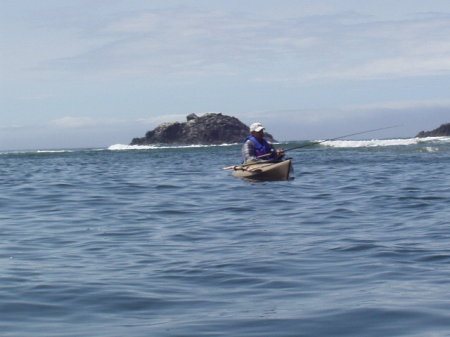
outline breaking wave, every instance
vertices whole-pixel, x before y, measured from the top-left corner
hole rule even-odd
[[[420,144],[428,144],[450,143],[450,137],[428,137],[426,138],[418,138],[396,139],[383,139],[361,140],[340,140],[320,141],[322,146],[326,146],[338,148],[348,148],[371,147],[376,147],[399,146],[406,146]]]
[[[165,149],[172,149],[191,148],[196,148],[211,147],[230,146],[235,144],[231,144],[209,145],[131,145],[119,144],[115,144],[110,146],[106,149],[114,151],[127,150],[142,150]]]
[[[59,153],[74,152],[74,150],[36,150],[36,153]]]

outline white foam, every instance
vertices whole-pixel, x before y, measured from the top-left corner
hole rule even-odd
[[[67,153],[74,152],[77,150],[12,150],[8,151],[0,152],[0,155],[9,155],[13,154],[14,155],[33,154],[40,154],[59,153]]]
[[[231,144],[209,145],[181,145],[177,146],[161,145],[132,145],[116,144],[108,147],[108,150],[142,150],[163,149],[169,149],[190,148],[196,148],[213,147],[230,146],[235,144]]]
[[[108,147],[108,150],[138,150],[155,149],[159,147],[154,146],[135,145],[133,145],[115,144]]]
[[[441,143],[450,143],[450,137],[447,137],[443,136],[441,137],[431,137],[419,138],[421,141],[422,142]]]
[[[37,150],[36,153],[59,153],[74,152],[74,150]]]
[[[339,148],[349,148],[370,147],[374,147],[397,146],[404,146],[417,144],[419,142],[417,138],[413,138],[409,139],[392,139],[380,140],[376,139],[368,140],[346,140],[326,141],[320,144],[327,146]]]
[[[420,144],[425,143],[446,143],[450,142],[450,137],[429,137],[425,138],[418,138],[396,139],[382,139],[360,140],[342,140],[318,141],[323,145],[331,147],[342,148],[348,148],[371,147],[377,147],[400,146],[406,146]]]

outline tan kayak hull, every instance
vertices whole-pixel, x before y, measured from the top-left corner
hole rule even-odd
[[[290,179],[290,177],[292,170],[292,161],[289,159],[281,162],[269,163],[264,163],[246,164],[234,167],[232,174],[234,177],[253,180],[266,181],[271,181],[286,180]]]

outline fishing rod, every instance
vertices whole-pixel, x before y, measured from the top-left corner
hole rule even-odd
[[[402,125],[395,125],[391,126],[385,127],[380,128],[367,130],[355,133],[345,135],[333,138],[320,141],[312,142],[311,142],[297,146],[284,150],[284,152],[306,147],[320,144],[328,141],[332,141],[352,136],[354,136],[368,133],[378,131],[394,128],[401,126]],[[225,170],[232,169],[243,168],[258,164],[261,164],[257,162],[253,162],[255,163],[240,164],[242,165],[234,166],[224,167]],[[272,153],[268,153],[257,157],[258,158],[263,158],[272,155]]]
[[[285,152],[314,145],[317,145],[325,142],[332,141],[352,136],[364,134],[372,132],[384,130],[398,127],[401,125],[393,125],[395,126],[390,126],[381,128],[373,129],[359,132],[345,135],[333,138],[320,141],[312,142],[298,146],[293,147],[285,150]]]

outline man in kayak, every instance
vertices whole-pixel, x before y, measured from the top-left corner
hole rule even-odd
[[[244,162],[255,161],[274,161],[281,160],[283,156],[285,151],[283,149],[277,150],[266,140],[264,136],[264,132],[265,128],[261,123],[257,122],[250,125],[250,133],[251,135],[247,137],[242,147],[242,153]]]

